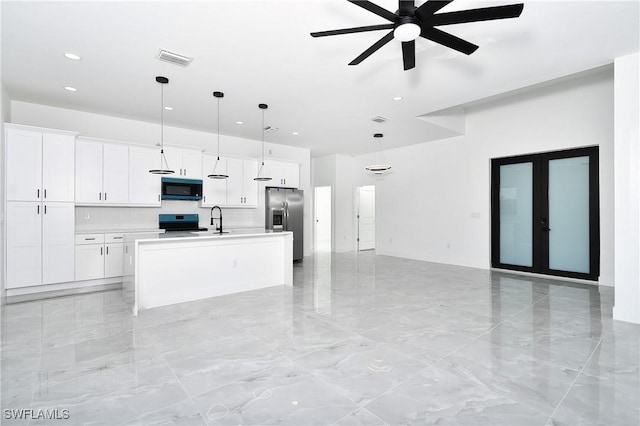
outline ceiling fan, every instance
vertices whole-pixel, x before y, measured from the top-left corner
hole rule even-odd
[[[415,39],[419,36],[435,42],[468,55],[477,50],[478,46],[441,30],[435,27],[454,24],[519,17],[525,4],[516,4],[465,10],[442,13],[435,13],[454,0],[428,0],[419,7],[415,6],[414,0],[399,0],[399,9],[393,13],[369,1],[355,0],[347,0],[391,22],[387,24],[374,25],[310,33],[312,37],[320,37],[390,29],[392,30],[348,64],[356,66],[394,38],[402,42],[404,70],[415,68]]]

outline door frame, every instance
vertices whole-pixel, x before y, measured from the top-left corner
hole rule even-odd
[[[600,267],[600,223],[599,200],[599,146],[594,146],[543,153],[523,155],[491,159],[491,267],[496,268],[595,281],[599,279]],[[548,165],[550,160],[569,158],[582,156],[589,156],[589,237],[590,241],[589,264],[589,273],[584,273],[554,270],[549,268],[549,233],[542,230],[542,226],[538,222],[540,217],[548,217]],[[532,178],[533,185],[532,192],[533,201],[532,214],[532,267],[500,263],[500,199],[499,195],[500,181],[500,166],[531,162],[533,167]]]

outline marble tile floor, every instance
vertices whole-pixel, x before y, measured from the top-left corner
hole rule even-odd
[[[317,254],[294,266],[294,288],[277,287],[143,311],[138,318],[132,316],[130,295],[121,289],[2,306],[0,352],[2,425],[55,425],[399,425],[403,424],[606,425],[640,425],[640,326],[612,320],[613,289],[383,256],[370,253]]]

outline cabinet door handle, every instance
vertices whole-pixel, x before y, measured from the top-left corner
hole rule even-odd
[[[44,214],[47,214],[47,207],[48,206],[44,205]]]
[[[39,200],[40,196],[40,189],[37,189],[37,197]]]
[[[94,237],[90,238],[84,238],[85,241],[92,241],[96,239],[97,238]]]
[[[109,252],[108,248],[109,248],[107,245],[106,249],[106,253],[108,256]]]
[[[102,200],[102,194],[100,191],[99,196],[99,200]]]
[[[40,212],[40,205],[38,205],[37,208],[37,213],[39,216]]]
[[[119,237],[112,237],[112,239],[123,239],[123,237],[121,236],[117,236]]]
[[[160,197],[161,197],[159,193],[158,195],[158,202],[160,202]]]
[[[47,191],[48,190],[44,189],[44,197],[46,200],[47,196]]]
[[[206,203],[206,196],[203,196],[203,203]]]
[[[105,191],[104,195],[105,195],[104,199],[106,202],[107,198],[107,194]]]
[[[101,253],[100,253],[102,257],[103,253],[103,247],[101,247],[100,250]]]

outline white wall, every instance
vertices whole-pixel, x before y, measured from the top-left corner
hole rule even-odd
[[[332,192],[332,252],[346,252],[355,250],[354,208],[353,163],[352,157],[336,154],[313,159],[313,186],[331,186]]]
[[[92,113],[18,101],[11,101],[11,118],[13,123],[77,131],[83,136],[148,145],[154,145],[158,142],[159,124],[151,123]],[[158,213],[199,213],[202,226],[208,226],[210,210],[199,208],[196,202],[170,201],[163,203],[162,208],[140,208],[80,207],[76,208],[76,230],[152,228],[157,227]],[[265,143],[265,158],[274,158],[294,161],[300,164],[300,188],[305,192],[304,223],[304,254],[310,254],[312,245],[311,208],[312,191],[311,184],[311,165],[310,150],[306,149],[270,143]],[[215,152],[217,148],[214,146],[215,134],[165,125],[165,144],[184,146]],[[260,190],[257,209],[224,209],[224,224],[228,227],[264,227],[264,191]],[[221,135],[220,152],[224,154],[257,158],[261,156],[261,141]],[[260,184],[261,189],[266,185]]]
[[[11,117],[10,99],[2,81],[2,67],[0,66],[0,206],[3,206],[0,209],[0,271],[5,271],[4,240],[4,222],[5,188],[4,175],[4,155],[5,151],[4,140],[4,122],[9,121]],[[0,290],[4,291],[4,273],[0,273]],[[2,64],[2,49],[1,30],[0,33],[0,65]],[[0,2],[0,23],[2,19],[2,2]]]
[[[493,158],[595,145],[600,145],[601,264],[601,284],[613,285],[614,270],[613,183],[613,73],[610,67],[556,84],[550,84],[469,108],[466,117],[466,135],[387,151],[383,160],[393,166],[389,174],[376,178],[364,171],[364,167],[371,162],[371,154],[352,158],[353,180],[341,192],[346,193],[361,185],[376,184],[376,252],[382,254],[481,268],[490,268],[490,162]]]
[[[639,135],[640,119],[640,53],[615,59],[615,147],[614,151],[615,171],[615,272],[616,280],[615,303],[613,314],[614,319],[640,323],[640,139]]]

